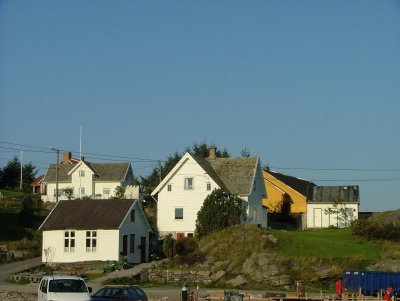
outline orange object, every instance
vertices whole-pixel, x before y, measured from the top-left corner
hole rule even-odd
[[[342,299],[342,280],[340,279],[338,279],[335,284],[335,288],[337,297],[337,299],[340,299],[338,300]]]

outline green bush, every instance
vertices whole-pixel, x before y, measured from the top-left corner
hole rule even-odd
[[[370,240],[381,240],[400,241],[400,225],[393,223],[384,223],[372,221],[368,219],[360,219],[355,221],[352,226],[352,230],[354,234],[362,236]]]
[[[182,256],[186,256],[186,255],[195,251],[197,247],[197,244],[195,240],[191,237],[185,237],[175,241],[174,246],[174,253],[177,255]]]
[[[163,247],[162,247],[164,255],[168,258],[172,258],[174,255],[174,248],[175,240],[172,236],[172,234],[169,234],[164,238],[163,243]]]

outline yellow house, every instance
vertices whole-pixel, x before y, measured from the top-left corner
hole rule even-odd
[[[263,199],[263,205],[267,207],[270,212],[275,210],[285,198],[291,200],[291,214],[305,214],[307,211],[307,199],[311,199],[313,191],[314,183],[305,180],[290,176],[268,170],[263,170],[263,175],[267,193],[267,197]]]

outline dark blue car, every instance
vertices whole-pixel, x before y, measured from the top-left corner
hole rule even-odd
[[[107,286],[102,288],[92,295],[91,300],[104,301],[118,300],[135,301],[147,301],[148,299],[145,293],[140,287],[136,286]]]

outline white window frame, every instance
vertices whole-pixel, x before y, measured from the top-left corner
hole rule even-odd
[[[103,194],[105,195],[109,195],[111,191],[110,188],[103,188]]]
[[[96,252],[97,248],[97,231],[93,230],[87,230],[86,233],[86,252]]]
[[[75,252],[75,246],[76,248],[75,241],[76,241],[75,230],[65,230],[64,233],[64,252]]]
[[[174,213],[175,215],[174,219],[177,220],[183,220],[184,218],[184,208],[180,207],[178,207],[174,209]],[[181,215],[179,214],[177,213],[181,213]]]
[[[168,184],[167,186],[167,190],[168,192],[172,191],[172,184]]]
[[[211,189],[211,183],[209,182],[207,182],[206,187],[207,191],[210,191]]]
[[[80,193],[81,197],[83,195],[85,195],[85,187],[80,187]]]
[[[65,194],[65,193],[64,189],[58,188],[58,196],[66,195]],[[56,189],[54,189],[53,197],[54,196],[56,196]]]
[[[81,177],[85,177],[85,170],[79,170],[79,176]]]
[[[193,190],[194,188],[194,178],[192,177],[186,177],[184,180],[184,189],[187,190]]]

